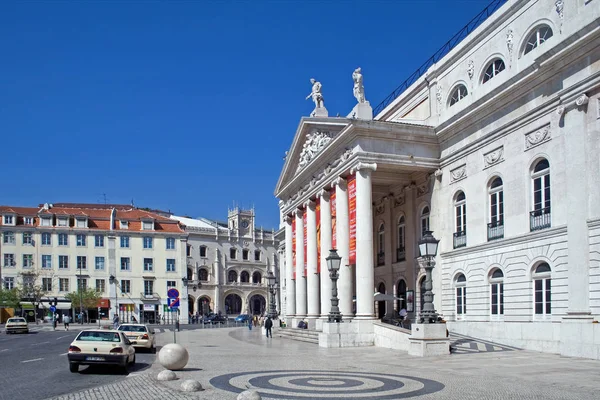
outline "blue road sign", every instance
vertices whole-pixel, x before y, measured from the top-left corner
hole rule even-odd
[[[49,307],[50,311],[54,313],[56,311],[56,307],[53,305]]]
[[[171,309],[174,309],[179,308],[180,304],[180,299],[178,298],[169,298],[168,303],[168,304]]]
[[[170,288],[167,293],[167,297],[170,298],[179,298],[179,291],[175,288]]]

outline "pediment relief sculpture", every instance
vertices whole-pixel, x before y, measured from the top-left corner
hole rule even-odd
[[[302,150],[300,154],[297,171],[301,170],[309,164],[311,160],[325,148],[329,143],[332,140],[333,136],[330,132],[321,132],[317,131],[306,135],[306,141],[304,142]]]

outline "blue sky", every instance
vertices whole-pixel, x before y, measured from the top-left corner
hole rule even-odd
[[[102,202],[127,203],[168,210],[179,214],[225,220],[228,206],[256,207],[258,226],[278,227],[278,207],[273,191],[301,115],[308,116],[314,105],[305,99],[311,88],[309,80],[312,76],[322,82],[325,104],[331,116],[348,114],[354,104],[351,73],[359,65],[363,69],[366,97],[375,106],[491,1],[487,0],[438,0],[390,1],[184,1],[176,2],[132,1],[1,2],[0,9],[0,142],[3,178],[0,205],[34,205],[45,202]]]

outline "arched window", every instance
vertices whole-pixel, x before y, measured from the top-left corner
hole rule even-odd
[[[378,240],[377,244],[378,248],[377,259],[377,265],[380,266],[385,264],[385,227],[383,223],[381,223],[378,230]]]
[[[253,273],[252,278],[252,282],[255,284],[260,284],[262,279],[261,273],[257,271]]]
[[[551,28],[547,25],[543,25],[536,28],[534,32],[533,31],[527,40],[524,51],[524,55],[528,53],[534,49],[539,46],[551,37],[553,36],[553,32]]]
[[[450,106],[451,106],[457,103],[468,95],[467,87],[461,84],[456,87],[452,93],[450,100]]]
[[[488,240],[500,239],[504,237],[504,217],[503,194],[503,183],[501,177],[496,177],[491,183],[488,189],[490,210],[488,228]]]
[[[243,283],[249,283],[250,281],[250,274],[246,271],[242,271],[240,275],[240,281]]]
[[[503,284],[504,276],[502,270],[497,267],[492,273],[490,277],[491,295],[491,299],[490,303],[491,307],[491,316],[500,316],[504,314]]]
[[[493,61],[492,61],[486,69],[486,70],[483,77],[483,82],[481,83],[485,83],[488,81],[493,78],[505,69],[505,65],[502,59],[497,59]]]
[[[202,281],[208,281],[208,270],[204,268],[201,268],[199,271],[199,280]]]
[[[237,278],[238,276],[236,271],[232,270],[231,269],[228,273],[228,282],[232,283],[233,282],[237,282]]]
[[[536,163],[532,173],[533,205],[533,211],[530,212],[530,230],[534,231],[551,227],[551,219],[550,208],[551,204],[550,185],[550,171],[549,162],[545,159],[541,159]]]
[[[401,216],[398,221],[397,234],[397,262],[403,261],[406,259],[405,244],[405,236],[406,230],[405,217]]]
[[[406,309],[407,305],[406,297],[407,295],[407,289],[406,282],[402,279],[401,279],[398,284],[397,289],[397,297],[403,300],[397,300],[397,310],[399,311],[402,309]]]
[[[545,262],[538,265],[533,273],[534,289],[534,311],[535,315],[542,316],[551,315],[551,267]]]
[[[463,191],[459,191],[455,198],[455,215],[456,219],[455,222],[454,244],[454,248],[466,247],[466,197]]]
[[[425,233],[425,232],[429,231],[429,222],[430,210],[428,206],[425,206],[422,210],[420,219],[421,223],[421,237],[423,237]]]
[[[466,285],[467,281],[464,274],[459,274],[456,279],[455,285],[456,287],[456,309],[457,319],[461,319],[467,312],[467,304],[466,298],[467,294]]]

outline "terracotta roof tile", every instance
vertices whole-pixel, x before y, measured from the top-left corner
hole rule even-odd
[[[4,206],[0,206],[0,213],[6,213],[4,212],[15,213],[21,215],[30,216],[34,216],[38,213],[39,209],[40,208],[32,207],[26,207]]]

